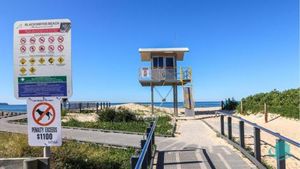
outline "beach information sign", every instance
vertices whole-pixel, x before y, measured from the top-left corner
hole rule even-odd
[[[54,97],[46,98],[36,98],[32,99],[32,98],[27,99],[27,108],[28,130],[28,137],[30,146],[61,146],[62,142],[61,131],[61,118],[60,99]]]
[[[43,97],[70,97],[72,94],[71,60],[71,22],[67,19],[55,19],[51,20],[18,21],[14,25],[14,78],[15,98]]]

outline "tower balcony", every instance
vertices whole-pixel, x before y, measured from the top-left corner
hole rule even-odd
[[[139,82],[140,82],[142,86],[152,86],[150,85],[157,86],[161,86],[180,85],[184,85],[191,82],[192,78],[192,72],[191,68],[187,67],[181,68],[178,70],[175,68],[155,68],[147,67],[143,67],[139,69]]]

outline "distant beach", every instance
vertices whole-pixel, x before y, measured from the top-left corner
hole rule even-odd
[[[0,111],[7,112],[19,112],[23,113],[26,112],[26,105],[0,105]],[[221,102],[219,101],[198,101],[200,102],[195,102],[195,108],[212,107],[219,107],[221,106]],[[158,107],[172,108],[173,107],[173,103],[171,102],[164,102],[163,104],[160,102],[155,102],[154,105]],[[149,102],[134,102],[132,103],[147,105],[151,105],[151,103]],[[112,106],[117,105],[126,104],[128,103],[111,103]],[[178,104],[179,108],[183,108],[183,102],[178,102]]]

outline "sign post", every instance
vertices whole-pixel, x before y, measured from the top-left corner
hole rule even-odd
[[[30,146],[44,146],[44,157],[50,157],[50,146],[61,146],[62,142],[61,127],[61,98],[69,98],[72,94],[71,58],[71,21],[68,19],[53,19],[51,20],[17,21],[14,25],[14,49],[13,53],[14,61],[14,94],[17,99],[27,99],[28,136],[28,142]]]
[[[194,102],[192,92],[192,87],[183,87],[184,103],[185,111],[185,115],[188,116],[193,116],[195,115],[194,108]]]

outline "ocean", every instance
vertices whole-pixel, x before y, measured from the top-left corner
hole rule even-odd
[[[26,112],[26,105],[0,105],[0,111],[15,112]],[[199,102],[195,102],[195,107],[217,107],[221,106],[221,102],[217,101],[201,101]],[[171,102],[166,102],[162,104],[159,102],[155,102],[154,105],[157,106],[172,108],[173,107],[173,103]],[[137,104],[142,104],[149,105],[152,103],[148,102],[137,102]],[[178,108],[183,107],[183,102],[178,102]],[[127,103],[111,103],[111,105],[114,105],[125,104]]]

